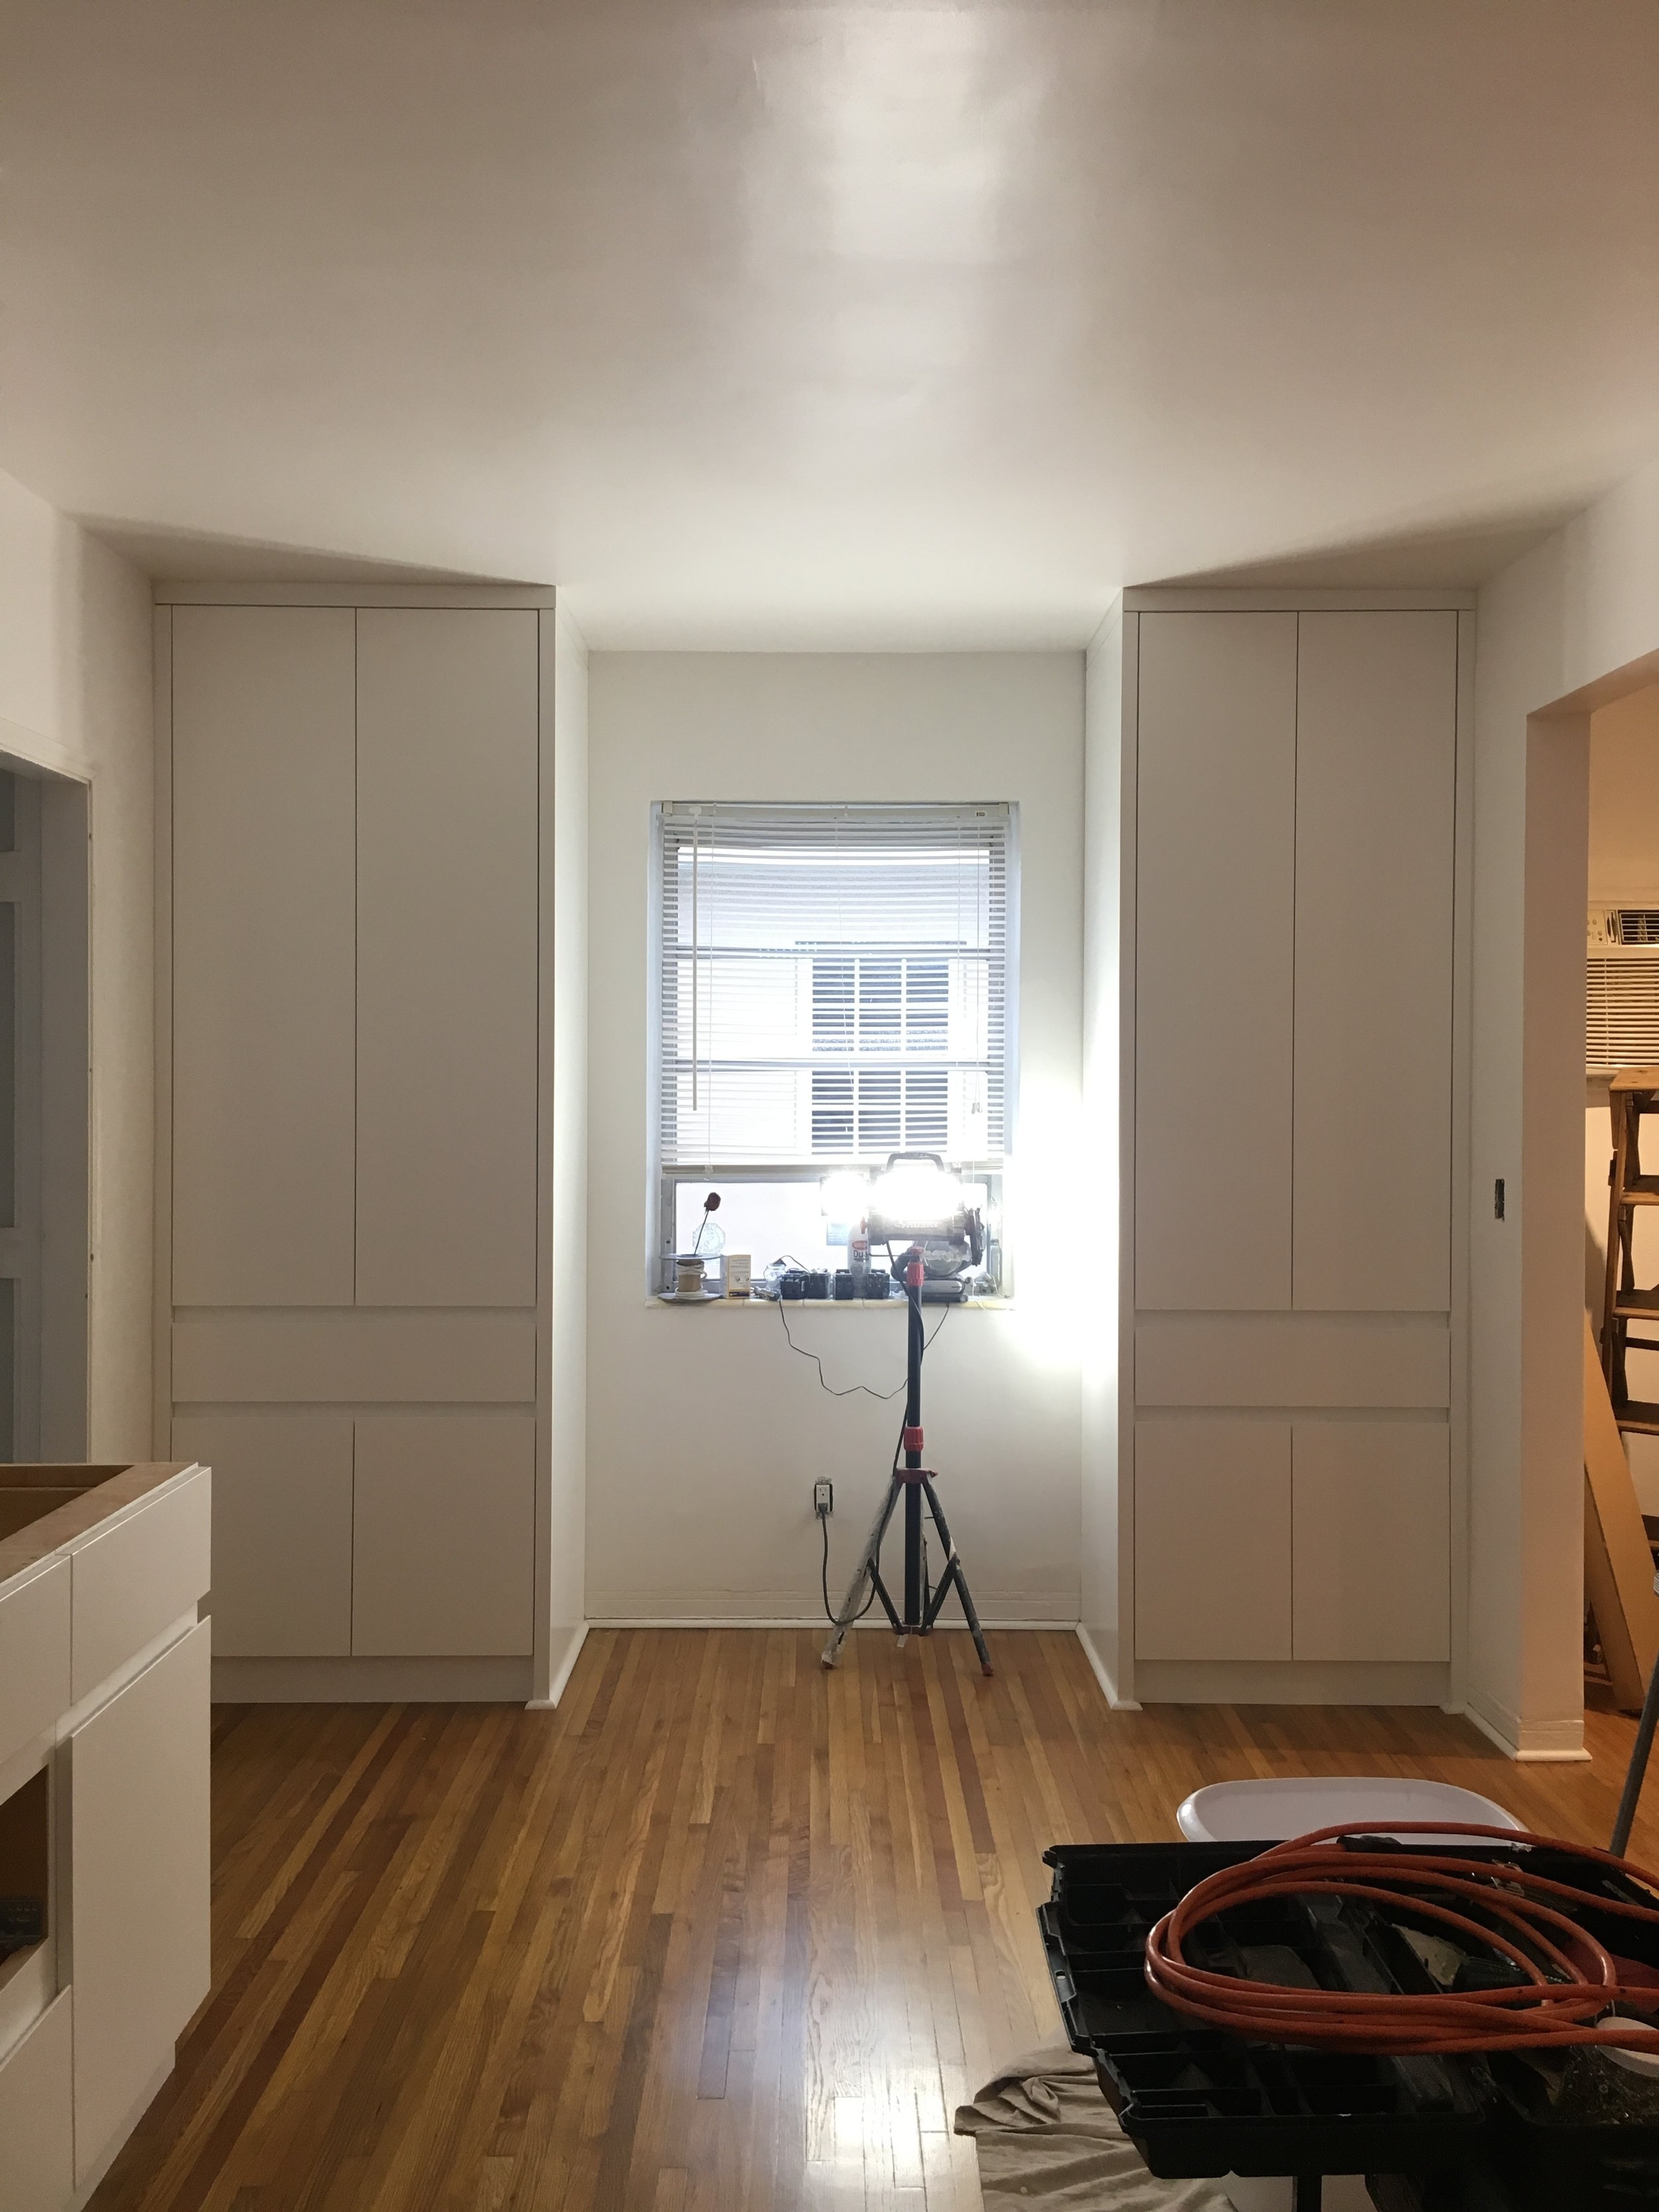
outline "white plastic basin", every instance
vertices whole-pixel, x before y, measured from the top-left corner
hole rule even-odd
[[[1519,1830],[1522,1824],[1502,1808],[1474,1792],[1438,1781],[1388,1778],[1285,1778],[1220,1783],[1200,1789],[1182,1802],[1176,1815],[1183,1838],[1196,1842],[1281,1841],[1340,1823],[1388,1835],[1392,1822],[1440,1820]],[[1435,1840],[1431,1835],[1407,1837],[1415,1844]]]

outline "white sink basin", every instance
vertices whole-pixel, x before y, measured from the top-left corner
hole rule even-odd
[[[1199,1842],[1282,1841],[1342,1822],[1380,1834],[1391,1833],[1390,1823],[1437,1820],[1520,1830],[1522,1824],[1498,1805],[1472,1791],[1434,1780],[1388,1778],[1287,1778],[1222,1783],[1199,1789],[1179,1805],[1176,1818],[1183,1838]],[[1404,1840],[1419,1844],[1436,1840],[1431,1834],[1405,1837]]]

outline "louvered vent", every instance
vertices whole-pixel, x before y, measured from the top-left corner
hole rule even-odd
[[[1659,929],[1652,940],[1612,945],[1591,951],[1587,957],[1586,1071],[1592,1075],[1606,1075],[1627,1067],[1659,1066]]]

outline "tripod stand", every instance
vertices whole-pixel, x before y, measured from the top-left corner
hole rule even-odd
[[[903,1279],[908,1305],[907,1381],[902,1467],[895,1463],[888,1492],[878,1513],[822,1658],[824,1668],[835,1666],[847,1632],[862,1608],[867,1585],[872,1588],[901,1643],[909,1635],[930,1633],[951,1585],[956,1587],[984,1674],[992,1675],[994,1668],[962,1565],[921,1454],[921,1381],[924,1336],[921,1296],[924,1273],[921,1249],[913,1245],[903,1257]],[[878,1570],[881,1544],[901,1495],[904,1503],[904,1583],[902,1618],[895,1606]],[[939,1584],[929,1589],[924,1558],[923,1512],[924,1500],[947,1559]]]

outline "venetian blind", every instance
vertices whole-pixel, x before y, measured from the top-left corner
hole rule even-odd
[[[672,801],[659,807],[660,1140],[662,1164],[721,1167],[881,1161],[895,1149],[936,1151],[953,1164],[998,1165],[1006,1143],[1011,817],[1006,805],[752,805]]]

